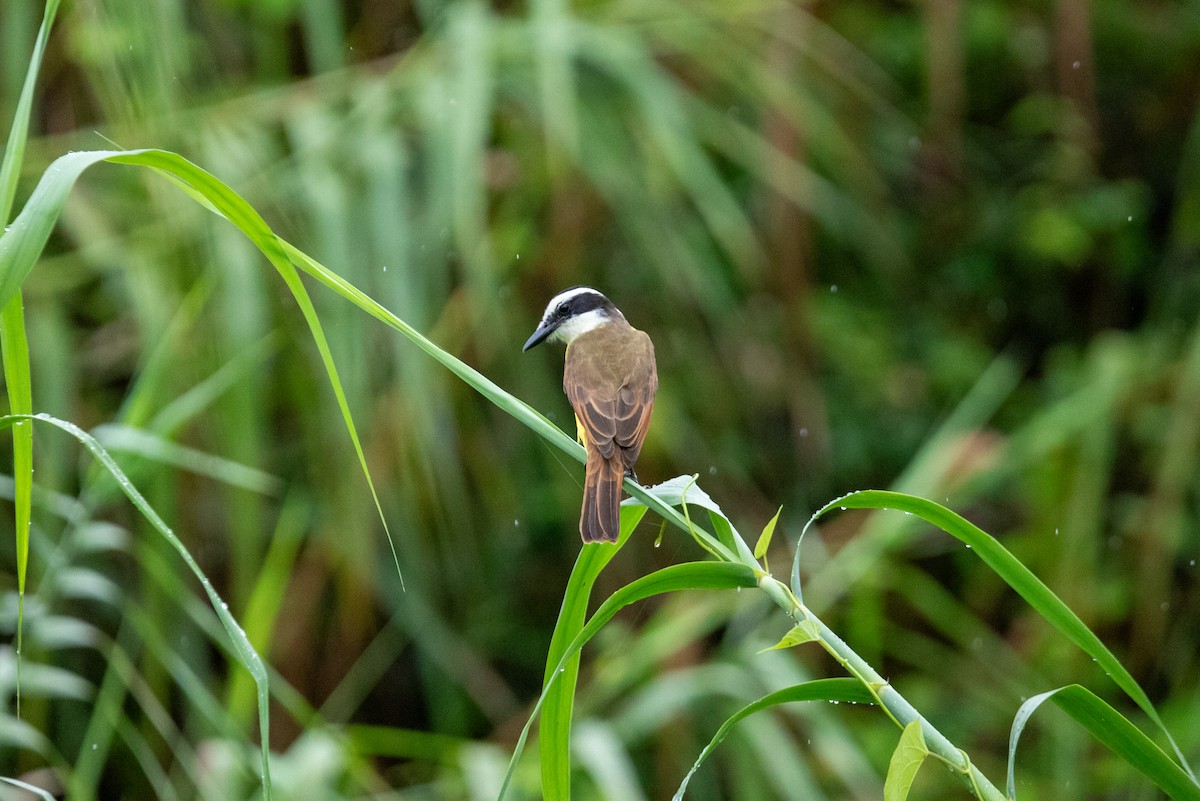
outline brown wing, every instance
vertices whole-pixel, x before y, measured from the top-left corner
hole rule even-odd
[[[563,382],[578,422],[586,434],[586,444],[590,449],[594,447],[606,460],[613,457],[615,447],[616,427],[615,403],[596,395],[594,391],[584,384]]]
[[[568,351],[564,376],[564,389],[580,423],[588,436],[589,443],[606,459],[612,458],[619,446],[623,469],[631,469],[638,456],[648,428],[654,397],[658,384],[653,347],[647,335],[630,327],[625,336],[626,340],[617,350],[623,357],[617,362],[604,358],[581,337]]]
[[[636,331],[637,336],[634,340],[634,346],[640,355],[632,361],[635,367],[619,389],[615,404],[616,429],[615,439],[622,452],[624,470],[630,470],[637,460],[648,429],[658,382],[654,352],[649,337],[642,332]]]

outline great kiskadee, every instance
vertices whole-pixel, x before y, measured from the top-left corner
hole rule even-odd
[[[575,413],[578,436],[587,451],[586,474],[579,530],[584,542],[617,541],[619,532],[619,509],[623,476],[632,472],[647,432],[658,381],[653,345],[645,333],[632,327],[608,298],[593,288],[581,286],[562,291],[548,303],[539,325],[524,345],[523,352],[546,340],[566,342],[563,388]]]

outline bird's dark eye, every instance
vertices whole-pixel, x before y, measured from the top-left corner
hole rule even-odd
[[[568,312],[567,305],[564,303],[558,306],[555,311],[555,315],[558,317],[565,317]]]

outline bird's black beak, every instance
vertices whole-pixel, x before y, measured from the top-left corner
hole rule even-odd
[[[542,342],[556,330],[557,324],[543,322],[533,333],[526,342],[522,349],[523,352],[527,351]]]

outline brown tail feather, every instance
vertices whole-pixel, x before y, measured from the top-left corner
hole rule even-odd
[[[613,458],[606,459],[593,449],[589,448],[580,525],[581,537],[585,543],[599,541],[616,542],[619,534],[619,509],[621,497],[623,473],[621,456],[615,453]]]

